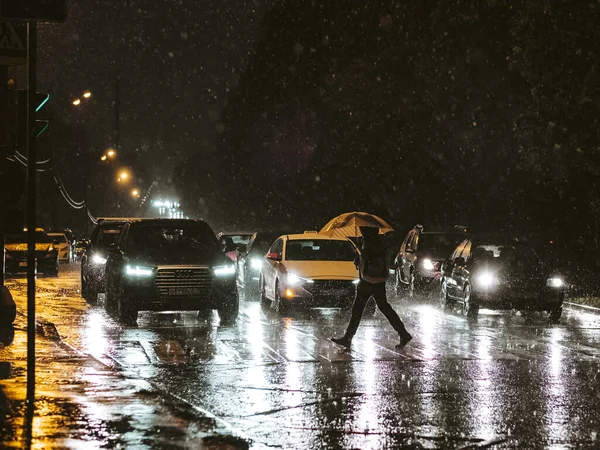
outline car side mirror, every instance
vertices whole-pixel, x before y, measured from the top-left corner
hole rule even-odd
[[[282,259],[281,254],[277,252],[271,252],[267,254],[267,259],[275,261],[281,261]]]

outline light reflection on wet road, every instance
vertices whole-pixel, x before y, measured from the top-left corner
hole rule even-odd
[[[137,327],[121,327],[99,307],[89,308],[79,296],[78,272],[73,267],[58,279],[40,279],[39,315],[54,322],[66,342],[127,373],[139,376],[195,405],[209,411],[255,441],[256,447],[269,446],[288,448],[391,448],[411,444],[416,448],[460,448],[499,441],[497,446],[527,448],[571,445],[592,448],[600,446],[597,435],[600,425],[599,398],[600,316],[567,308],[559,325],[551,325],[543,314],[526,317],[516,314],[483,311],[476,321],[470,322],[458,314],[445,312],[426,299],[393,302],[414,338],[406,350],[396,351],[397,337],[381,314],[364,318],[351,350],[344,351],[329,341],[329,337],[342,334],[350,313],[333,309],[293,312],[290,317],[280,317],[251,298],[242,302],[240,318],[234,327],[220,327],[216,313],[198,317],[195,313],[141,313]]]

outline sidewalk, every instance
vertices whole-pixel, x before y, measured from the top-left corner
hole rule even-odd
[[[230,436],[212,418],[203,416],[186,404],[162,396],[143,380],[129,378],[91,358],[76,351],[62,343],[53,325],[49,323],[38,323],[36,343],[36,407],[32,425],[26,422],[27,342],[26,317],[19,313],[15,322],[15,341],[7,347],[0,346],[0,362],[11,363],[9,378],[0,379],[0,448],[39,449],[58,448],[86,449],[97,448],[157,449],[161,448],[232,449],[248,448],[248,444]],[[32,430],[31,443],[27,438],[26,429]],[[20,302],[15,299],[21,312]]]

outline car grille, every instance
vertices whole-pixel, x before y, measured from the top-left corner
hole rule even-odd
[[[341,295],[354,294],[355,290],[355,285],[353,285],[351,280],[316,280],[312,283],[303,285],[306,290],[313,295],[317,296],[322,295],[330,295],[334,296]]]
[[[197,267],[193,268],[184,267],[180,268],[159,268],[155,277],[155,282],[157,290],[160,296],[164,298],[183,297],[204,297],[210,294],[212,286],[212,278],[210,269],[207,267]]]

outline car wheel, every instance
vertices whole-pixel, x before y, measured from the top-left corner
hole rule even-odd
[[[448,310],[452,307],[452,303],[448,295],[447,289],[447,285],[445,280],[442,280],[441,284],[440,295],[440,305],[443,310]]]
[[[474,302],[471,294],[471,290],[470,285],[466,285],[464,290],[465,294],[462,311],[464,316],[468,318],[473,318],[477,317],[479,310],[479,306]]]
[[[266,293],[265,283],[263,277],[261,276],[259,280],[259,291],[260,301],[261,305],[265,306],[269,306],[269,302],[267,298]]]
[[[281,295],[279,287],[279,283],[277,282],[275,286],[275,301],[273,306],[276,312],[280,314],[285,314],[288,312],[289,306],[286,301],[281,298]]]
[[[237,319],[239,312],[239,297],[240,296],[236,295],[227,301],[218,309],[218,313],[221,321],[221,324],[226,325],[231,325],[235,323]]]
[[[563,310],[562,306],[559,307],[553,310],[549,311],[549,317],[550,321],[554,323],[558,323],[560,320]]]
[[[395,271],[394,284],[394,289],[396,296],[400,296],[403,288],[401,278],[400,271],[397,267]]]
[[[113,316],[117,309],[117,294],[115,291],[114,280],[113,282],[109,276],[106,280],[105,299],[105,309],[109,315]]]
[[[120,282],[116,290],[116,311],[118,320],[123,323],[128,324],[133,324],[137,321],[138,315],[138,311],[132,303],[130,299],[126,295]]]
[[[82,297],[91,305],[95,305],[97,302],[97,293],[95,289],[85,278],[82,273],[81,278],[81,287]]]
[[[415,294],[415,280],[414,271],[411,271],[409,278],[407,289],[407,298],[414,298]]]

